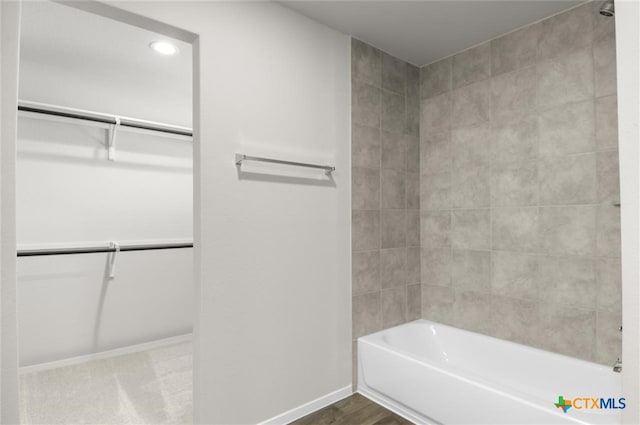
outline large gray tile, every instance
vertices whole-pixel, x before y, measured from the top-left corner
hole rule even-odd
[[[620,313],[622,309],[621,266],[620,258],[600,258],[596,260],[597,281],[598,293],[597,298],[598,310],[604,310],[616,313]]]
[[[419,85],[420,69],[407,63],[406,91],[405,94],[407,117],[407,124],[406,129],[407,133],[414,135],[419,135],[420,113],[420,89]]]
[[[618,330],[622,323],[622,315],[619,313],[615,313],[603,311],[597,311],[597,317],[596,338],[595,345],[596,349],[594,361],[601,364],[611,367],[618,359],[622,358],[622,333]]]
[[[595,310],[596,306],[597,287],[596,280],[596,265],[593,259],[589,258],[567,257],[555,257],[541,256],[540,261],[540,268],[539,293],[541,302],[547,304],[556,304],[560,306],[575,307]]]
[[[372,211],[352,210],[352,247],[353,251],[358,251],[378,249],[380,248],[380,211]]]
[[[596,251],[597,255],[607,257],[619,257],[621,249],[621,241],[620,208],[610,205],[605,204],[597,207],[597,246]]]
[[[420,69],[420,95],[421,99],[426,99],[446,92],[452,89],[452,62],[451,58],[447,58],[440,61],[425,66]]]
[[[406,68],[407,64],[403,61],[383,52],[382,55],[382,86],[383,88],[394,92],[403,95],[405,94],[406,80]]]
[[[492,117],[492,122],[495,124],[524,118],[532,114],[536,106],[535,96],[536,90],[536,66],[531,66],[492,78],[491,82],[492,90],[492,101],[491,105]]]
[[[406,287],[390,289],[381,291],[382,322],[384,328],[395,326],[404,323],[406,320]]]
[[[452,287],[447,287],[428,285],[422,285],[422,318],[446,324],[453,324],[454,316],[454,307],[456,299],[454,291]]]
[[[596,142],[598,150],[611,149],[617,149],[618,145],[618,128],[617,105],[617,96],[613,95],[596,99]]]
[[[376,168],[370,168],[352,167],[352,207],[354,210],[361,209],[367,209],[371,210],[380,208],[380,170]]]
[[[616,64],[616,58],[615,39],[612,38],[598,43],[593,46],[593,56],[595,87],[595,93],[596,97],[601,97],[617,93],[617,82],[616,75],[617,71]]]
[[[450,133],[446,132],[444,133],[428,133],[423,136],[420,151],[421,158],[420,165],[422,174],[430,174],[442,172],[449,172],[452,168],[452,159]]]
[[[445,172],[446,173],[426,174],[421,176],[421,191],[420,198],[422,210],[446,210],[451,209],[451,173]]]
[[[406,229],[406,245],[409,247],[415,247],[420,246],[420,234],[421,230],[420,223],[420,212],[417,208],[413,210],[407,210],[406,213],[407,224]]]
[[[377,87],[381,87],[382,63],[382,55],[379,50],[352,37],[351,46],[351,68],[352,78],[371,84]]]
[[[536,252],[539,247],[539,239],[538,235],[539,223],[538,207],[511,207],[509,208],[496,208],[492,210],[492,249],[515,251],[520,252]]]
[[[562,155],[595,151],[595,123],[593,98],[586,101],[565,105],[558,108],[553,108],[540,113],[538,117],[539,141],[539,151],[541,156]]]
[[[502,164],[499,163],[492,166],[491,173],[491,206],[520,206],[537,205],[538,201],[538,166],[536,161],[525,161]]]
[[[540,161],[538,174],[540,189],[540,203],[546,205],[587,204],[596,202],[597,194],[596,157],[593,153],[560,157],[550,157]]]
[[[492,276],[491,281],[492,293],[499,295],[521,299],[534,300],[538,299],[538,256],[534,255],[505,251],[492,251]]]
[[[419,173],[407,172],[405,186],[406,184],[406,209],[420,209],[420,179],[421,177]]]
[[[451,94],[449,92],[427,99],[421,101],[420,130],[421,135],[429,135],[435,133],[441,133],[449,131],[451,122]]]
[[[592,41],[592,7],[589,3],[584,5],[546,19],[541,22],[541,34],[538,46],[538,59],[543,60],[558,56],[565,55],[590,46]]]
[[[406,65],[406,89],[405,96],[409,97],[415,95],[419,100],[420,96],[419,94],[420,86],[420,68],[408,63]]]
[[[406,167],[407,171],[414,172],[420,172],[420,139],[418,135],[406,135],[404,136],[406,155]]]
[[[380,292],[376,292],[352,297],[352,338],[355,339],[382,329],[381,297]]]
[[[490,80],[484,80],[459,88],[452,92],[451,97],[451,128],[466,127],[485,123],[490,120],[491,106],[491,87]]]
[[[452,181],[451,192],[452,204],[454,208],[478,208],[489,207],[490,203],[490,175],[491,171],[489,165],[485,164],[478,164],[459,169],[452,174]]]
[[[406,133],[412,135],[419,136],[420,132],[420,102],[419,98],[417,94],[413,95],[407,96],[405,98],[406,120],[405,129]]]
[[[454,169],[461,169],[473,165],[488,163],[491,156],[490,148],[491,140],[491,128],[488,122],[476,126],[455,128],[451,133],[451,144],[453,163]]]
[[[405,286],[407,282],[407,252],[405,248],[397,248],[393,249],[384,249],[380,250],[380,273],[381,287],[384,289]]]
[[[607,152],[601,152],[597,154],[597,169],[598,191],[598,202],[609,204],[620,203],[620,185],[619,164],[618,151],[609,151]]]
[[[537,121],[535,116],[528,116],[521,119],[516,119],[512,121],[506,121],[502,123],[493,124],[491,144],[491,158],[494,163],[519,161],[527,159],[535,159],[538,155],[538,136]]]
[[[446,286],[451,286],[452,282],[452,250],[448,248],[440,249],[433,249],[423,248],[421,256],[421,283],[425,285]]]
[[[548,254],[565,255],[594,255],[595,248],[596,231],[595,227],[596,211],[594,206],[568,206],[564,207],[540,207],[540,231],[542,250]]]
[[[381,169],[381,204],[383,209],[405,209],[406,203],[405,172],[391,169]]]
[[[537,345],[545,349],[569,356],[591,361],[593,357],[595,336],[596,316],[595,311],[567,308],[560,305],[555,305],[540,304],[540,340]]]
[[[481,209],[479,210],[453,210],[451,214],[451,239],[452,247],[458,249],[465,249],[486,250],[490,249],[491,241],[490,209]]]
[[[592,55],[590,48],[567,55],[537,63],[537,97],[538,107],[543,110],[563,105],[568,103],[586,100],[594,95],[594,80]]]
[[[498,338],[505,339],[514,342],[529,345],[535,345],[539,338],[538,326],[534,325],[538,322],[538,306],[536,302],[529,300],[517,299],[499,296],[493,296],[491,324],[492,335]]]
[[[421,246],[424,248],[446,248],[451,246],[451,213],[448,211],[421,211]]]
[[[455,326],[468,330],[488,334],[491,328],[491,294],[476,292],[455,290],[454,318]]]
[[[406,244],[406,210],[401,209],[399,210],[383,210],[381,214],[381,248],[391,248],[404,247]]]
[[[453,56],[452,61],[452,81],[454,89],[469,84],[489,78],[491,75],[491,46],[488,42],[464,51]]]
[[[535,64],[537,47],[540,34],[541,24],[534,24],[500,37],[491,41],[491,49],[492,75],[495,76]]]
[[[380,252],[376,250],[372,251],[357,252],[352,254],[352,294],[355,295],[379,291],[381,289],[380,274]]]
[[[414,284],[421,284],[421,251],[420,247],[413,247],[411,248],[407,248],[406,253],[406,274],[407,274],[406,278],[407,284],[411,285]]]
[[[381,90],[375,87],[355,80],[352,84],[352,119],[354,124],[358,124],[370,127],[379,128],[380,124],[381,106]]]
[[[351,159],[353,167],[364,167],[375,168],[380,167],[381,151],[381,143],[380,130],[377,128],[368,127],[352,124],[352,157]]]
[[[422,317],[421,286],[420,284],[406,286],[407,292],[407,320],[410,321],[417,320]]]
[[[386,90],[382,90],[382,108],[381,123],[383,131],[402,134],[405,130],[406,125],[405,104],[404,96],[396,94]]]
[[[358,383],[358,359],[357,340],[353,334],[353,337],[351,345],[352,347],[351,366],[352,364],[352,389],[355,393]]]
[[[490,251],[465,250],[453,250],[452,263],[452,284],[458,290],[468,290],[489,293],[491,289],[491,255]]]
[[[382,168],[387,168],[401,170],[405,170],[405,161],[406,153],[405,138],[402,134],[383,131],[382,136],[381,164]]]

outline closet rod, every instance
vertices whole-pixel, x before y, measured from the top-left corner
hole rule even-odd
[[[182,127],[125,117],[118,117],[111,115],[58,106],[25,101],[18,101],[18,111],[75,119],[114,125],[119,121],[119,126],[162,132],[172,134],[193,137],[192,129]]]
[[[17,252],[17,257],[43,256],[52,255],[87,254],[94,253],[101,253],[114,252],[118,249],[114,247],[104,246],[94,246],[92,247],[70,248],[51,248],[19,250]],[[119,245],[119,252],[130,251],[138,251],[155,250],[172,249],[193,248],[193,243],[176,243],[172,244],[149,244],[127,245]]]

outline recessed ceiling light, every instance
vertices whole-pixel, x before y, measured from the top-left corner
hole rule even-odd
[[[178,48],[174,45],[168,42],[164,41],[155,41],[150,43],[149,47],[156,52],[165,55],[173,55],[178,52]]]

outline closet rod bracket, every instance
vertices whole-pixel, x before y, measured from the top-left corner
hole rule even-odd
[[[116,116],[115,118],[115,123],[111,125],[107,152],[107,159],[111,161],[115,161],[115,146],[117,130],[121,124],[120,118]]]
[[[117,255],[120,251],[120,247],[119,243],[113,241],[109,243],[109,248],[113,250],[110,254],[108,261],[108,275],[109,279],[111,279],[115,278],[115,273],[116,257]]]

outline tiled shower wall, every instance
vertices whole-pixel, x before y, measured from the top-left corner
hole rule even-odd
[[[421,171],[422,317],[478,332],[609,365],[621,354],[620,224],[618,203],[619,191],[614,20],[597,14],[599,4],[589,3],[421,68],[420,82],[421,114]],[[373,315],[373,311],[362,307],[374,301],[356,302],[355,314]],[[358,229],[364,233],[374,233],[374,216]],[[355,337],[376,327],[356,327]]]
[[[352,43],[352,268],[353,340],[360,336],[421,317],[421,310],[419,176],[419,69],[353,38]]]

